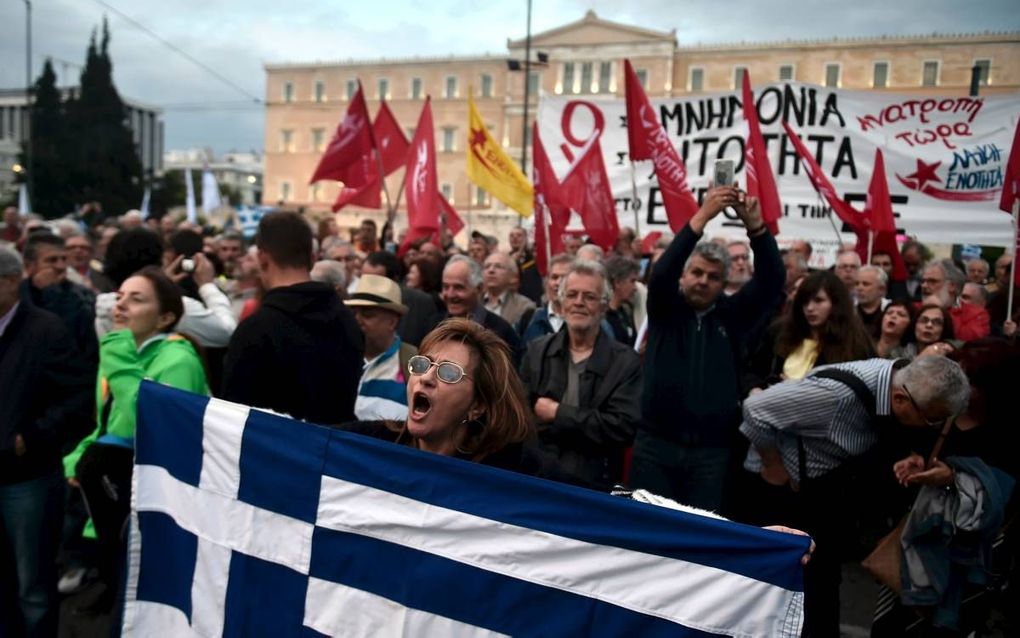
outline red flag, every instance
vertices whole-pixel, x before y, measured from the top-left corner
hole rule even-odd
[[[359,80],[358,88],[348,108],[344,119],[339,125],[333,137],[320,160],[309,182],[310,183],[325,179],[332,179],[346,182],[346,169],[363,156],[370,155],[375,145],[368,111]]]
[[[1013,213],[1013,207],[1020,197],[1020,122],[1018,122],[1014,135],[1012,146],[1005,170],[1002,193],[1000,201],[1000,209],[1011,214]]]
[[[656,176],[671,229],[676,232],[683,228],[698,210],[699,206],[688,185],[686,167],[669,138],[629,61],[625,60],[626,99],[629,154],[632,160],[653,159]]]
[[[885,170],[883,153],[877,149],[865,207],[865,214],[870,221],[870,232],[874,234],[871,253],[880,252],[889,254],[893,263],[893,272],[891,277],[892,281],[905,281],[908,275],[896,242],[897,232]],[[862,255],[862,261],[867,259],[867,252],[865,247],[865,255]]]
[[[465,224],[449,201],[440,193],[436,195],[439,199],[441,209],[445,222],[446,227],[451,236],[454,237],[464,228]]]
[[[783,213],[777,188],[767,154],[750,85],[749,74],[745,68],[743,75],[742,96],[744,117],[748,124],[749,132],[745,147],[746,190],[749,194],[759,198],[763,220],[773,235],[778,234],[778,222]]]
[[[405,192],[410,228],[435,232],[439,227],[439,195],[436,169],[434,129],[429,97],[427,97],[419,119],[414,138],[407,154]]]
[[[376,118],[373,124],[373,130],[383,169],[385,175],[389,175],[405,164],[409,144],[395,117],[385,102],[381,102]]]
[[[585,229],[592,242],[598,245],[608,252],[613,248],[619,233],[615,203],[597,135],[593,136],[563,179],[564,198],[574,210],[580,214]]]
[[[331,209],[336,212],[346,205],[353,204],[367,208],[378,209],[382,207],[381,192],[381,182],[378,176],[378,171],[373,171],[370,176],[369,181],[360,186],[354,187],[344,185]]]
[[[656,244],[662,236],[662,231],[654,231],[649,233],[643,238],[641,246],[642,246],[642,255],[648,255],[652,253]]]
[[[561,253],[564,249],[562,232],[569,220],[569,207],[563,206],[561,187],[549,160],[539,135],[537,122],[533,122],[533,151],[532,184],[533,183],[535,224],[534,239],[536,266],[542,277],[548,274],[548,257]],[[552,214],[554,208],[557,212]]]
[[[782,122],[789,139],[793,144],[810,181],[817,192],[822,195],[825,200],[839,219],[847,224],[857,233],[864,229],[868,221],[865,216],[839,197],[834,187],[801,140],[786,122]]]

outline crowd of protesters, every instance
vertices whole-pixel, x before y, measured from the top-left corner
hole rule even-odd
[[[1006,317],[1011,257],[955,263],[911,239],[901,248],[908,279],[892,281],[893,256],[878,253],[865,265],[854,250],[841,250],[831,269],[813,269],[811,243],[798,240],[782,251],[763,223],[757,202],[734,186],[710,189],[700,210],[680,232],[648,244],[626,227],[610,252],[571,234],[542,277],[525,229],[514,228],[503,243],[476,230],[463,248],[445,233],[396,248],[404,238],[367,220],[347,234],[330,218],[314,226],[300,213],[280,211],[263,216],[255,240],[171,218],[145,219],[136,211],[109,217],[95,204],[72,217],[48,222],[7,209],[0,237],[0,562],[0,635],[55,636],[59,598],[99,578],[105,587],[94,611],[110,612],[122,583],[137,391],[142,378],[414,446],[605,491],[625,485],[752,524],[784,524],[810,532],[819,547],[806,568],[805,636],[838,636],[840,562],[863,555],[915,505],[928,519],[908,518],[904,591],[879,604],[874,636],[964,632],[979,627],[993,604],[1012,620],[1009,581],[1012,482],[1018,470],[1010,393],[1020,375],[1016,316]],[[746,227],[746,239],[705,238],[706,224],[729,207]],[[944,451],[931,464],[925,461],[947,422]]]

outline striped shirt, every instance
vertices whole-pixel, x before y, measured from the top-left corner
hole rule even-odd
[[[803,379],[785,382],[751,396],[743,403],[744,420],[739,430],[752,442],[744,466],[748,471],[759,472],[762,464],[758,450],[771,448],[779,450],[784,466],[793,481],[799,482],[798,438],[803,439],[808,477],[814,478],[837,468],[847,459],[864,453],[878,442],[877,432],[868,411],[849,386],[837,380],[813,377],[809,375]],[[859,377],[876,396],[876,416],[891,415],[891,388],[893,360],[870,359],[821,367],[814,369],[835,368],[845,370]]]
[[[358,420],[388,420],[405,421],[408,413],[406,391],[406,376],[399,363],[400,337],[396,336],[393,344],[384,352],[366,363],[359,385],[355,406],[355,414]]]

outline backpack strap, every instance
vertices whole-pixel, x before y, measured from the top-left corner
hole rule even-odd
[[[866,410],[869,416],[873,419],[877,416],[877,401],[875,395],[872,391],[862,379],[853,373],[843,369],[835,368],[827,368],[813,373],[809,376],[813,378],[823,378],[835,380],[849,387]]]

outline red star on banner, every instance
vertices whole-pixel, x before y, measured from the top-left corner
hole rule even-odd
[[[484,146],[486,141],[486,136],[484,131],[480,130],[471,129],[471,135],[470,146]]]
[[[941,165],[941,160],[932,164],[926,164],[922,159],[917,159],[917,169],[915,173],[906,176],[906,179],[910,179],[917,180],[917,190],[922,191],[927,181],[939,182],[943,181],[936,175],[936,169]]]

